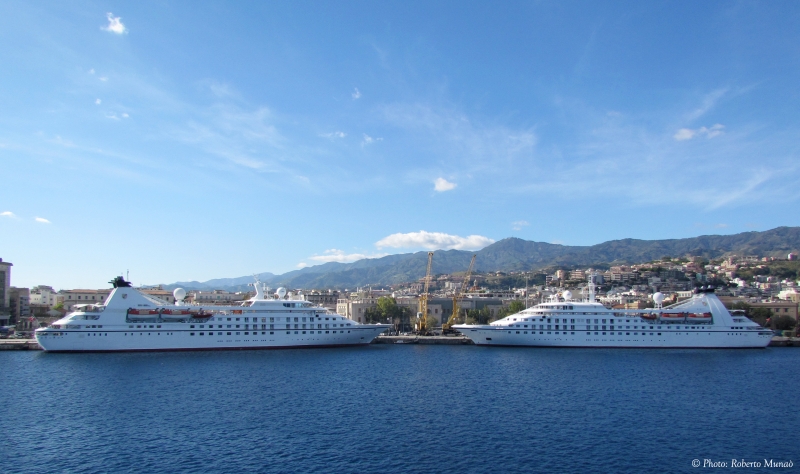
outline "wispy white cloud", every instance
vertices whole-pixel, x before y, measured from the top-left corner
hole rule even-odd
[[[107,13],[107,18],[109,22],[107,26],[101,28],[102,30],[111,32],[117,34],[123,34],[127,32],[127,28],[125,26],[121,21],[121,17],[114,17],[112,12]]]
[[[363,134],[362,146],[372,144],[376,142],[381,141],[384,139],[381,137],[374,138],[366,134]]]
[[[95,75],[95,71],[93,68],[89,70],[88,73],[89,74],[93,75],[94,73]]]
[[[102,100],[98,98],[98,99],[95,100],[95,104],[98,105],[100,105],[102,102]]]
[[[40,223],[49,224],[51,223],[48,219],[40,217],[35,217],[34,219],[35,221]]]
[[[521,163],[528,165],[534,159],[537,137],[532,127],[522,127],[514,128],[494,123],[485,123],[475,119],[457,110],[420,104],[391,104],[380,109],[384,119],[390,124],[407,131],[418,145],[420,155],[429,159],[422,162],[444,165],[452,169],[460,169],[463,175],[498,175]],[[413,172],[420,178],[426,181],[435,170],[420,168]]]
[[[678,141],[686,141],[698,136],[704,136],[709,139],[724,134],[724,125],[716,124],[709,128],[704,126],[697,129],[680,128],[673,136],[673,138]]]
[[[770,200],[782,195],[795,196],[787,177],[797,176],[800,169],[792,151],[793,134],[790,130],[778,131],[757,127],[740,125],[735,132],[726,132],[727,140],[694,140],[687,143],[684,136],[664,135],[659,123],[654,126],[637,117],[608,118],[605,110],[594,112],[584,106],[565,107],[564,115],[576,124],[575,143],[556,147],[518,173],[532,178],[506,187],[509,192],[527,195],[556,196],[567,200],[596,199],[614,196],[622,198],[628,207],[676,205],[690,205],[698,209],[709,210]],[[687,137],[715,137],[726,130],[719,124],[708,128],[691,129],[683,134]],[[657,109],[651,113],[665,125],[681,118]],[[715,180],[705,180],[702,186],[698,186],[690,179],[683,179],[689,173],[694,176],[714,176]],[[622,189],[614,183],[627,183]]]
[[[720,229],[729,227],[729,225],[725,223],[719,223],[714,225],[715,228],[720,228]]]
[[[108,81],[108,77],[102,76],[103,77],[99,77],[98,79],[103,82],[107,82]]]
[[[285,140],[273,123],[275,119],[270,109],[264,107],[248,110],[228,102],[220,102],[206,109],[196,110],[194,119],[184,128],[172,131],[169,136],[195,146],[207,153],[248,169],[264,172],[290,172],[282,163],[283,145]],[[297,173],[291,172],[293,176]]]
[[[299,262],[296,267],[300,269],[310,266],[308,264],[304,262]]]
[[[440,177],[436,179],[434,183],[434,187],[435,191],[439,192],[443,192],[451,190],[457,187],[457,183],[450,182],[445,179]]]
[[[721,88],[711,92],[704,97],[700,106],[688,114],[686,118],[689,122],[695,120],[701,117],[710,111],[724,95],[728,92],[729,88]]]
[[[523,227],[531,225],[526,221],[524,220],[518,220],[520,221],[515,221],[511,223],[512,229],[516,231],[520,231]]]
[[[339,131],[334,131],[336,132],[332,132],[320,134],[320,137],[332,139],[337,138],[344,138],[346,137],[346,133]]]
[[[353,93],[351,95],[354,101],[360,98],[362,94],[358,88],[355,88]]]
[[[484,236],[476,235],[472,235],[465,237],[443,233],[435,232],[428,232],[423,230],[419,232],[401,233],[396,233],[388,236],[380,240],[375,244],[377,248],[421,248],[433,250],[438,249],[478,250],[495,242],[494,240]]]
[[[0,216],[9,218],[16,219],[17,217],[13,212],[9,211],[5,211],[1,213],[0,212]]]
[[[208,88],[216,97],[221,98],[237,98],[240,96],[238,91],[231,86],[227,84],[221,83],[214,81],[208,82]]]
[[[324,251],[322,255],[315,255],[308,258],[311,260],[324,263],[331,262],[347,263],[363,259],[374,258],[379,258],[387,255],[385,254],[375,254],[349,253],[351,254],[346,253],[342,250],[336,249],[329,249]]]

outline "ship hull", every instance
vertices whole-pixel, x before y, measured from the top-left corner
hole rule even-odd
[[[522,331],[491,327],[462,327],[456,328],[463,334],[472,340],[476,345],[489,346],[569,347],[604,348],[765,348],[771,340],[773,334],[769,331],[725,331],[713,330],[669,331],[665,330],[642,333],[629,331],[615,332],[573,331]]]
[[[75,331],[37,332],[37,342],[46,352],[123,352],[178,351],[241,350],[304,348],[360,346],[369,344],[376,336],[391,326],[386,325],[359,327],[334,331],[311,331],[293,330],[220,332],[215,330],[212,336],[209,331],[172,330],[165,324],[158,330],[141,331],[121,330]]]

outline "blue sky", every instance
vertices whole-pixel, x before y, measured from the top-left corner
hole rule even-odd
[[[308,265],[433,248],[476,249],[509,236],[579,246],[620,238],[663,239],[798,226],[800,71],[800,5],[796,2],[298,2],[74,2],[5,2],[0,5],[0,257],[13,263],[12,285],[103,288],[111,277],[128,269],[135,285],[240,276],[260,272],[281,273]]]

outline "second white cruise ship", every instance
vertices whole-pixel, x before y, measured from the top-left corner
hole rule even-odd
[[[392,325],[385,324],[360,324],[302,299],[285,299],[285,293],[279,289],[277,298],[267,298],[260,282],[255,283],[256,295],[240,306],[205,306],[185,305],[181,303],[186,293],[181,289],[174,290],[177,304],[173,305],[132,288],[121,276],[112,281],[114,288],[103,304],[76,305],[74,311],[46,328],[35,330],[36,340],[45,351],[62,352],[168,351],[173,350],[215,350],[345,346],[366,345]]]
[[[478,345],[569,347],[627,347],[650,348],[762,348],[768,345],[773,335],[771,331],[762,327],[743,316],[732,315],[711,289],[700,290],[691,298],[665,308],[660,307],[663,297],[659,292],[654,295],[657,309],[627,310],[609,309],[594,301],[594,290],[590,284],[589,298],[584,301],[573,301],[570,291],[564,292],[564,301],[554,301],[540,304],[486,325],[454,325],[454,327]]]

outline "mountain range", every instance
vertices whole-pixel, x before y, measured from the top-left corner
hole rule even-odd
[[[440,250],[434,252],[432,273],[440,274],[466,271],[472,255],[476,253],[475,271],[533,271],[556,266],[564,268],[639,263],[660,259],[665,256],[678,257],[689,255],[711,258],[723,257],[731,254],[785,257],[790,252],[797,252],[800,247],[800,227],[779,227],[763,232],[754,231],[730,235],[707,235],[682,239],[652,240],[623,239],[610,241],[591,246],[571,246],[509,238],[498,241],[478,251]],[[273,287],[281,286],[297,289],[327,288],[340,289],[353,289],[359,286],[384,286],[416,280],[424,276],[427,264],[427,251],[390,255],[380,258],[364,259],[349,263],[330,262],[277,275],[270,273],[257,274],[261,281]],[[167,289],[181,288],[199,290],[221,289],[231,291],[247,291],[253,280],[253,275],[243,277],[215,279],[204,282],[192,281],[163,285]]]

